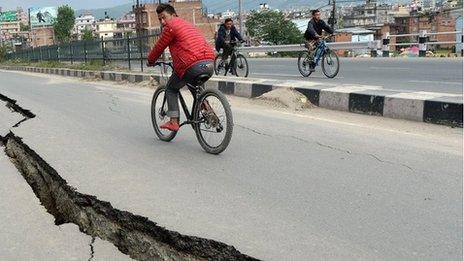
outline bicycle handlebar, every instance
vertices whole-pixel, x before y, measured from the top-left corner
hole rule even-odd
[[[168,66],[172,68],[173,68],[173,66],[172,62],[157,61],[157,62],[153,64],[149,64],[147,61],[147,67],[152,67],[164,65]]]

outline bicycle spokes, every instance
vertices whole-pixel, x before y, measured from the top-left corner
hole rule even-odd
[[[224,139],[226,134],[225,130],[226,122],[226,117],[225,110],[221,102],[217,97],[213,96],[207,96],[203,101],[201,105],[201,120],[199,128],[201,132],[203,137],[207,142],[210,146],[215,147],[220,145]]]

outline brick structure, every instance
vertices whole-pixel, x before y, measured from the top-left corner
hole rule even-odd
[[[433,32],[451,32],[455,31],[455,19],[451,16],[449,12],[440,12],[442,13],[431,14],[427,16],[423,15],[414,14],[410,16],[404,17],[399,17],[395,18],[395,23],[385,28],[385,31],[389,30],[390,34],[409,34],[418,33],[423,30],[426,30],[428,33]],[[429,36],[429,42],[450,42],[455,41],[455,37],[454,33],[449,35]],[[398,38],[397,42],[417,42],[417,37],[413,36],[412,37]],[[440,48],[452,48],[454,44],[448,44],[446,45],[441,45]]]
[[[53,45],[55,42],[54,34],[54,30],[53,27],[40,27],[38,28],[33,28],[31,31],[30,35],[29,35],[31,39],[31,46],[34,47],[38,47],[42,46]]]
[[[208,18],[206,14],[203,11],[202,0],[170,0],[169,4],[173,5],[179,17],[181,17],[192,23],[202,31],[206,38],[210,43],[214,43],[214,37],[220,22],[220,20]],[[159,4],[145,4],[138,7],[134,5],[134,9],[136,16],[136,20],[137,28],[145,34],[149,34],[154,32],[159,29],[160,25],[156,12],[156,8]]]
[[[342,32],[344,33],[336,33],[335,38],[335,42],[351,42],[352,40],[352,33],[348,33]],[[347,50],[338,50],[336,51],[338,56],[345,56],[345,54]]]

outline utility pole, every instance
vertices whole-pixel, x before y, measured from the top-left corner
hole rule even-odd
[[[335,29],[336,19],[336,0],[332,0],[332,12],[331,19],[328,20],[330,20],[329,23],[333,29]]]
[[[240,18],[239,24],[240,28],[240,32],[243,36],[244,32],[243,17],[243,5],[242,0],[239,0],[239,20]]]

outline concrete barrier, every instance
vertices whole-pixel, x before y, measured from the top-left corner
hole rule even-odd
[[[425,122],[463,128],[463,95],[457,94],[405,91],[384,89],[378,86],[348,85],[321,84],[306,81],[276,80],[224,77],[214,77],[207,82],[206,87],[220,90],[225,94],[249,98],[254,98],[278,88],[292,88],[306,96],[311,103],[322,108],[400,119]],[[64,76],[71,76],[93,78],[97,76],[109,81],[128,81],[134,83],[153,79],[165,85],[161,76],[157,74],[137,73],[127,73],[107,71],[103,72],[87,71],[68,69],[41,69],[33,67],[9,66],[0,66],[1,69],[60,74]]]

